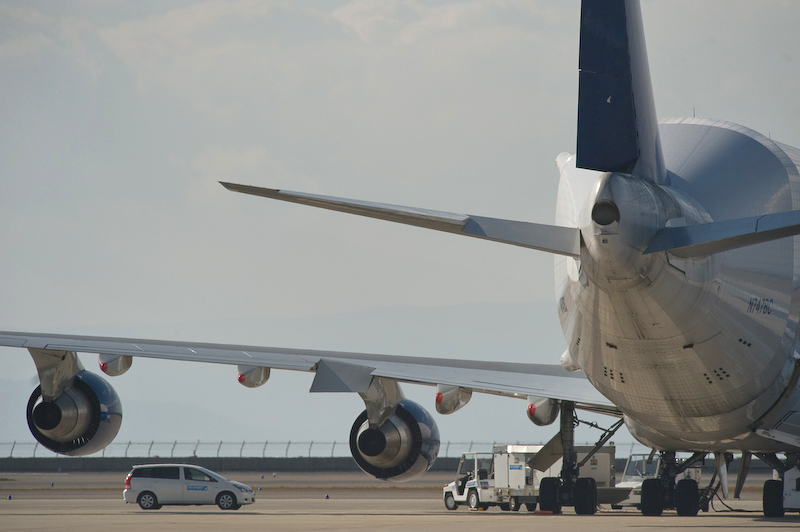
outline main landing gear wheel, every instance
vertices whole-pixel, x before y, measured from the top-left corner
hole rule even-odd
[[[561,504],[559,498],[559,492],[561,483],[559,477],[545,477],[540,481],[539,498],[539,506],[542,511],[548,511],[557,514],[561,513]]]
[[[444,504],[447,510],[455,510],[458,508],[458,504],[456,502],[452,493],[447,493],[444,498]]]
[[[660,479],[654,478],[644,480],[641,493],[641,510],[643,515],[648,516],[662,516],[663,510],[662,485]]]
[[[783,480],[768,480],[765,482],[762,496],[763,510],[765,517],[783,517],[785,512],[783,505]]]
[[[594,478],[587,477],[583,477],[576,480],[573,493],[574,497],[574,509],[577,515],[591,515],[595,513],[597,508],[597,495],[596,482]]]
[[[515,497],[510,497],[509,502],[509,506],[510,510],[516,512],[520,510],[521,504],[517,498]]]
[[[695,480],[686,478],[679,481],[676,486],[675,495],[675,504],[678,515],[683,516],[696,516],[699,511],[699,494],[697,482]]]

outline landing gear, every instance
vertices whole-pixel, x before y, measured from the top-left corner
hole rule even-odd
[[[608,429],[603,429],[595,424],[583,422],[593,427],[603,430],[603,434],[594,447],[579,464],[574,443],[574,429],[580,422],[576,419],[574,403],[564,401],[560,406],[560,439],[562,454],[562,469],[559,477],[546,477],[541,480],[539,491],[539,506],[540,510],[559,514],[563,506],[573,506],[578,515],[590,515],[595,513],[597,509],[597,489],[595,480],[589,477],[579,478],[579,469],[610,439],[623,422],[621,419]]]
[[[561,503],[559,494],[561,490],[561,479],[557,477],[545,477],[540,481],[539,496],[539,507],[541,511],[550,512],[554,514],[561,514]]]
[[[785,511],[783,505],[783,480],[767,480],[764,485],[762,498],[763,510],[765,517],[775,518],[784,516]]]
[[[590,477],[585,477],[576,479],[573,495],[575,512],[579,515],[591,515],[595,513],[597,508],[597,492],[595,479]]]
[[[690,458],[680,463],[676,460],[676,453],[672,451],[661,451],[660,469],[658,474],[658,478],[645,480],[642,485],[641,502],[641,510],[643,515],[652,516],[660,516],[664,509],[675,508],[681,516],[697,515],[701,502],[697,482],[691,479],[682,479],[676,488],[676,478],[691,466],[704,458],[706,453],[698,452],[694,453]]]
[[[696,516],[700,510],[698,485],[695,480],[686,478],[679,481],[676,486],[675,497],[675,505],[678,515],[683,516]]]
[[[641,492],[641,511],[644,516],[660,516],[663,512],[664,506],[661,480],[657,478],[655,479],[647,479],[643,481]]]

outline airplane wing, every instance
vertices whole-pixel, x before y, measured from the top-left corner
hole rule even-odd
[[[532,396],[575,402],[577,408],[617,416],[622,415],[613,404],[598,392],[580,372],[569,373],[559,365],[528,364],[368,354],[313,350],[115,338],[11,332],[0,332],[0,346],[15,347],[53,352],[91,353],[108,356],[127,356],[174,360],[263,367],[316,373],[310,392],[366,392],[374,376],[406,383],[457,386],[479,392],[525,399]]]
[[[578,258],[580,253],[580,231],[576,228],[564,227],[476,216],[340,198],[237,184],[220,182],[226,189],[232,191],[374,218],[504,243]]]

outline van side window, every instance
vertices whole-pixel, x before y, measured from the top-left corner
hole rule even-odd
[[[149,478],[172,479],[179,479],[179,467],[157,467],[152,467],[138,468],[133,470],[131,476],[134,478]]]
[[[185,467],[184,470],[184,478],[187,480],[210,482],[212,482],[216,480],[199,470]]]
[[[131,474],[133,478],[153,478],[153,468],[148,467],[146,468],[138,468],[133,470]]]
[[[175,479],[175,480],[179,479],[179,467],[160,467],[158,468],[154,468],[158,470],[157,478],[168,479]]]

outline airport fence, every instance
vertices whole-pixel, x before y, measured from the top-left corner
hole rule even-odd
[[[215,458],[226,457],[252,458],[345,457],[350,456],[349,443],[345,441],[334,442],[314,441],[215,441],[176,441],[112,442],[101,452],[94,455],[98,457],[167,458],[204,457]],[[0,457],[17,458],[57,457],[61,456],[48,450],[37,442],[25,441],[0,442]],[[473,442],[441,441],[439,457],[459,457],[463,452],[478,451],[490,451],[494,445],[521,442]],[[645,448],[641,446],[634,452],[645,452]],[[579,445],[593,445],[587,442]]]

